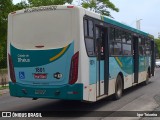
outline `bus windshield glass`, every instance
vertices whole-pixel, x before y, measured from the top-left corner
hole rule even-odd
[[[12,31],[13,35],[11,43],[16,47],[18,48],[25,49],[35,49],[35,46],[40,45],[42,45],[49,49],[50,48],[58,48],[63,47],[71,42],[71,11],[69,10],[57,10],[55,11],[45,11],[28,13],[18,14],[14,16],[12,21],[13,23],[13,27]]]

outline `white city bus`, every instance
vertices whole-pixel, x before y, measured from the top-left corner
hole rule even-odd
[[[9,81],[10,94],[11,96],[20,97],[26,97],[35,99],[42,98],[89,101],[93,102],[108,96],[113,95],[118,100],[122,95],[123,90],[141,82],[148,83],[149,78],[154,75],[154,45],[153,38],[149,34],[133,28],[106,17],[89,11],[83,8],[75,6],[42,6],[40,7],[28,8],[10,13],[8,17],[8,66],[10,83]]]

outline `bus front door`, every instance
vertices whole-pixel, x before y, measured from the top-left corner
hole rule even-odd
[[[109,65],[108,48],[107,50],[108,43],[107,32],[107,28],[98,27],[94,28],[96,29],[96,45],[97,61],[97,97],[99,97],[103,95],[107,95],[108,93],[108,81],[109,83],[108,79],[109,67],[108,63]]]

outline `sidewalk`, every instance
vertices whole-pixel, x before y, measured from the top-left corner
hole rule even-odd
[[[139,97],[131,102],[125,105],[125,106],[118,110],[116,111],[125,111],[123,112],[130,111],[134,111],[132,112],[141,111],[143,112],[148,111],[152,111],[159,106],[155,100],[155,99],[150,97],[150,96],[143,94],[145,95],[143,95],[140,97]],[[115,112],[109,116],[105,118],[102,119],[105,120],[160,120],[159,118],[157,119],[145,119],[137,116],[133,117],[109,117],[111,116],[115,116],[113,115],[117,113]],[[152,117],[150,118],[154,118],[156,117]],[[149,118],[151,117],[146,117]]]
[[[160,93],[156,95],[155,94],[154,98],[157,103],[159,106],[155,108],[152,112],[154,113],[154,111],[157,112],[158,111],[159,113],[160,109]],[[144,118],[140,119],[141,120],[160,120],[160,117],[142,117]]]

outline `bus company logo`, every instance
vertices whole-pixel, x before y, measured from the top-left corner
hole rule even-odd
[[[21,118],[26,117],[30,118],[33,117],[42,117],[42,114],[40,113],[25,113],[11,112],[2,112],[2,117],[6,117],[4,118],[9,117],[7,118],[12,117],[17,117]]]
[[[11,117],[11,112],[2,112],[2,117]]]

